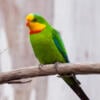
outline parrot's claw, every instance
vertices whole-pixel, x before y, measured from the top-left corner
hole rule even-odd
[[[42,70],[43,64],[40,63],[38,68],[40,69],[38,70]]]
[[[61,62],[56,62],[55,65],[56,72],[59,74],[57,77],[60,77],[61,74],[58,70],[58,66],[60,63]]]
[[[39,68],[38,66],[39,70],[46,72],[42,69],[44,64],[39,64]]]
[[[39,68],[40,70],[43,66],[43,64],[39,64]]]

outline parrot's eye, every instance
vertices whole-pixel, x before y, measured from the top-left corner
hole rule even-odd
[[[38,20],[35,18],[34,17],[33,22],[36,22]]]

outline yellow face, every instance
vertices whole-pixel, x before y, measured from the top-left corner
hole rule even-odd
[[[44,28],[45,30],[46,25],[38,22],[36,20],[35,22],[33,21],[35,18],[33,14],[32,13],[27,16],[26,17],[26,21],[27,21],[26,25],[29,27],[30,31],[35,32],[41,32]]]

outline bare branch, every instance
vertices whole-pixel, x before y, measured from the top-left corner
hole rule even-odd
[[[100,63],[96,64],[58,64],[56,67],[55,64],[52,64],[47,65],[43,65],[43,67],[40,67],[42,68],[36,66],[28,67],[23,68],[14,70],[13,71],[5,72],[1,72],[0,75],[0,84],[7,83],[11,82],[12,80],[12,84],[14,80],[16,80],[28,78],[42,76],[52,75],[59,74],[65,75],[70,73],[79,74],[100,74]]]

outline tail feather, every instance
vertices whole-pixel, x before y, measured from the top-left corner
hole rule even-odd
[[[88,96],[86,95],[80,86],[78,81],[72,76],[68,76],[70,75],[66,76],[68,75],[64,76],[61,76],[63,79],[72,89],[80,98],[80,100],[89,100]]]

